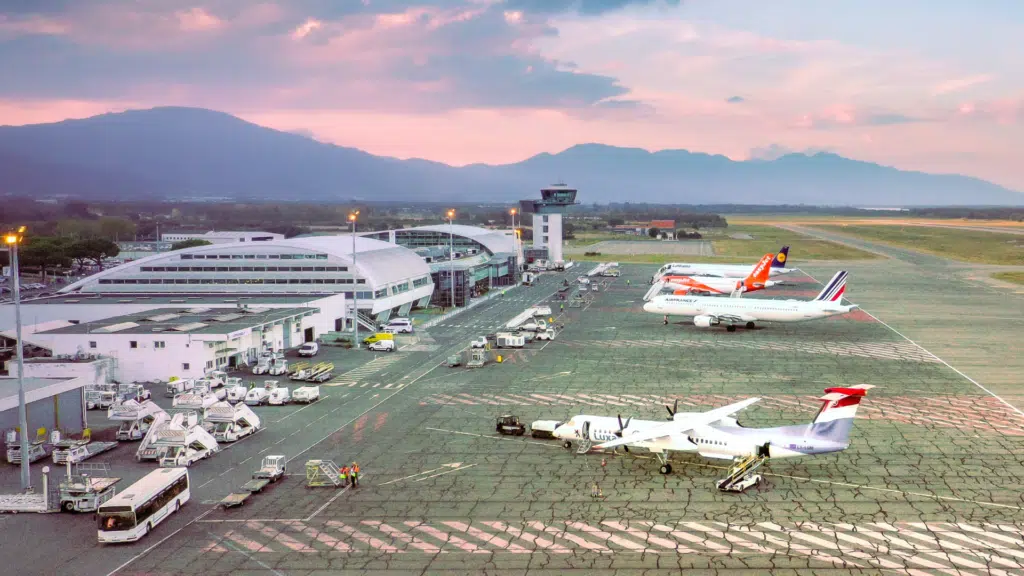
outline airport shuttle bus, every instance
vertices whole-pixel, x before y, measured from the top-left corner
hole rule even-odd
[[[162,468],[152,472],[100,506],[97,512],[98,530],[98,539],[100,543],[132,542],[138,540],[147,534],[162,521],[188,501],[190,496],[188,468]]]

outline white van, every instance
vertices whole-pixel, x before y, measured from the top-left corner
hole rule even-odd
[[[407,318],[396,318],[389,320],[384,329],[389,329],[395,333],[413,333],[413,328],[412,321]]]
[[[317,354],[319,350],[319,345],[315,342],[305,342],[298,351],[299,356],[311,357]]]

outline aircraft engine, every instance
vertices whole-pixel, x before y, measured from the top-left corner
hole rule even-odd
[[[695,326],[702,328],[706,328],[710,327],[714,324],[718,324],[714,316],[707,315],[699,315],[694,317],[693,321]]]

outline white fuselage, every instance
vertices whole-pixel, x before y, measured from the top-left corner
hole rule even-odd
[[[662,276],[669,275],[714,276],[726,278],[744,278],[749,275],[753,266],[749,265],[703,264],[677,263],[669,263],[661,267],[655,277],[655,281]],[[794,272],[796,268],[771,267],[769,271],[769,277],[774,277]]]
[[[771,458],[784,458],[804,456],[843,450],[847,444],[816,439],[795,432],[792,427],[758,429],[741,427],[733,417],[722,419],[712,425],[699,427],[684,434],[674,434],[651,440],[638,442],[629,446],[659,453],[676,451],[695,452],[707,458],[731,459],[755,454],[758,448],[768,444]],[[582,432],[587,431],[587,440],[596,443],[618,440],[619,420],[613,417],[578,415],[554,430],[554,438],[576,442],[584,440]],[[624,440],[651,428],[664,425],[666,421],[631,420],[623,433]],[[686,418],[694,414],[676,413],[675,419]]]
[[[768,299],[685,296],[664,295],[655,297],[643,306],[644,311],[657,314],[694,317],[707,316],[722,320],[731,319],[742,321],[798,322],[822,318],[847,313],[856,308],[856,305],[844,305],[834,302]]]

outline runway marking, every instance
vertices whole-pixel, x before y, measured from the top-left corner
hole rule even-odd
[[[277,420],[272,421],[271,423],[279,423],[308,408],[316,404],[311,402],[301,408],[298,409]],[[330,395],[325,395],[320,398],[320,400],[325,400],[330,398]]]
[[[348,554],[436,554],[440,553],[489,554],[503,553],[524,554],[689,554],[719,558],[728,557],[785,556],[812,559],[848,568],[894,570],[914,574],[942,572],[956,575],[967,569],[999,574],[1024,569],[1024,540],[1007,537],[1005,526],[915,522],[849,524],[822,522],[785,522],[727,523],[700,519],[661,522],[615,519],[598,522],[552,521],[443,520],[439,521],[369,519],[358,522],[250,521],[219,527],[210,523],[212,542],[200,548],[207,553],[245,553],[249,558],[271,554],[342,552]],[[234,551],[222,548],[234,542]]]
[[[861,404],[858,417],[874,420],[885,420],[921,426],[936,426],[1011,436],[1024,436],[1024,419],[1008,413],[997,399],[986,396],[930,396],[873,396]],[[663,397],[653,396],[594,394],[477,394],[459,393],[456,397],[437,393],[420,400],[420,406],[436,405],[451,406],[507,406],[511,405],[562,406],[590,406],[615,409],[624,412],[631,408],[667,406],[678,400],[680,405],[703,408],[728,404],[748,397],[737,395],[676,395]],[[817,396],[773,396],[762,398],[760,405],[784,411],[797,410],[812,414],[821,407]]]
[[[754,341],[722,338],[714,340],[648,339],[590,340],[557,341],[561,345],[573,348],[604,348],[608,349],[627,348],[724,348],[793,353],[801,353],[889,360],[901,360],[928,363],[940,363],[942,361],[911,343],[897,342],[803,342],[799,343]]]
[[[884,326],[938,362],[944,365],[974,385],[1000,402],[1018,415],[1024,417],[1024,411],[1010,403],[984,386],[965,374],[919,344],[869,312],[860,307],[861,311],[862,310]],[[802,273],[813,280],[821,286],[821,282],[809,274],[801,270]]]

